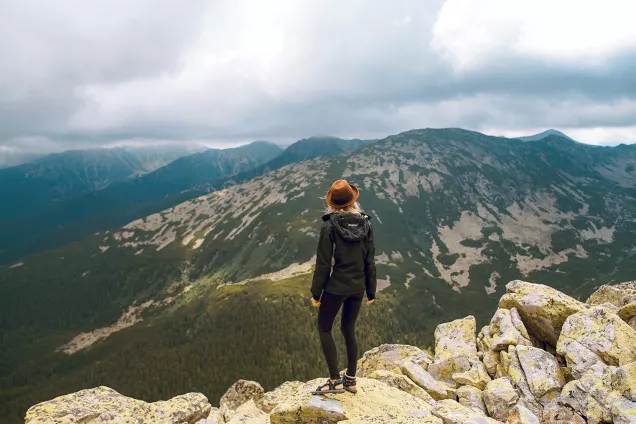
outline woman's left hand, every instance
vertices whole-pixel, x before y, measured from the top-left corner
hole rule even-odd
[[[317,307],[319,307],[321,303],[319,302],[321,301],[317,301],[313,298],[311,298],[312,306]]]

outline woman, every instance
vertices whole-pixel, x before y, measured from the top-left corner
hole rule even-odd
[[[318,329],[323,352],[329,369],[330,377],[326,383],[317,388],[314,394],[351,392],[356,394],[356,382],[355,377],[358,355],[358,346],[355,334],[355,325],[365,291],[367,296],[367,306],[374,302],[377,282],[374,257],[375,250],[370,217],[362,212],[358,203],[359,190],[345,180],[338,180],[331,187],[326,196],[327,214],[322,217],[324,223],[321,229],[311,290],[313,307],[319,307],[318,318]],[[342,378],[339,373],[336,346],[331,332],[334,319],[342,306],[341,329],[345,339],[347,352],[347,370]]]

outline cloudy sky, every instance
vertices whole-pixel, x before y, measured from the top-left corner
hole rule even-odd
[[[579,0],[244,0],[199,1],[143,0],[3,0],[0,4],[0,149],[51,150],[132,143],[198,142],[213,146],[228,146],[257,139],[285,143],[314,134],[376,138],[414,128],[454,126],[514,137],[557,127],[579,141],[596,144],[636,143],[636,3],[632,0],[583,1]]]

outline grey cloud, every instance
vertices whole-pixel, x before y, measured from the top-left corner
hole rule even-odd
[[[502,128],[636,126],[636,51],[627,51],[598,67],[581,67],[507,54],[493,57],[481,68],[460,74],[431,49],[431,31],[442,1],[348,2],[325,1],[273,2],[270,10],[254,9],[256,2],[216,1],[64,2],[62,6],[33,1],[7,0],[0,7],[0,145],[33,149],[33,140],[62,148],[105,145],[121,139],[180,140],[207,139],[230,143],[253,139],[289,140],[314,134],[377,137],[417,127],[461,126],[473,129]],[[278,24],[264,29],[260,13],[265,13]]]

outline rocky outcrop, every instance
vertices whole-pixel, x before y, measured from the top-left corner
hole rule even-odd
[[[529,283],[517,280],[510,283],[506,286],[506,294],[500,299],[499,306],[506,309],[516,308],[523,322],[533,335],[539,339],[555,346],[558,340],[562,326],[567,318],[571,315],[586,309],[586,305],[550,287],[538,284]]]
[[[507,291],[489,323],[476,334],[476,321],[472,316],[439,325],[436,330],[434,357],[419,348],[406,345],[383,345],[366,352],[358,363],[358,393],[318,396],[309,393],[325,381],[287,382],[267,393],[257,382],[240,380],[230,387],[221,399],[219,408],[212,408],[202,394],[182,395],[165,402],[147,403],[125,397],[110,389],[101,387],[61,397],[32,407],[27,414],[26,423],[129,422],[221,424],[372,423],[505,424],[636,423],[636,332],[627,321],[633,320],[636,288],[633,283],[601,287],[585,304],[546,286],[514,280],[506,287]]]
[[[271,424],[297,424],[334,423],[342,421],[346,423],[382,423],[386,422],[405,423],[442,423],[431,412],[432,406],[425,401],[374,379],[364,378],[359,377],[357,382],[358,394],[352,394],[316,396],[309,393],[322,383],[324,379],[313,380],[300,387],[297,392],[281,403],[270,413]]]
[[[378,370],[385,370],[400,374],[402,361],[408,358],[415,358],[414,362],[426,369],[433,359],[424,351],[414,346],[397,344],[383,344],[366,352],[358,362],[357,371],[357,376],[365,377]]]
[[[239,380],[233,384],[220,399],[220,403],[221,407],[225,406],[229,409],[235,409],[250,400],[257,402],[260,402],[264,395],[264,390],[260,384],[256,382],[247,380]]]
[[[212,407],[205,396],[199,393],[191,393],[175,397],[168,401],[149,403],[127,397],[108,387],[97,387],[62,396],[33,406],[27,411],[25,420],[26,424],[56,424],[100,422],[113,422],[131,424],[141,422],[173,424],[193,424],[200,420],[209,416]]]

